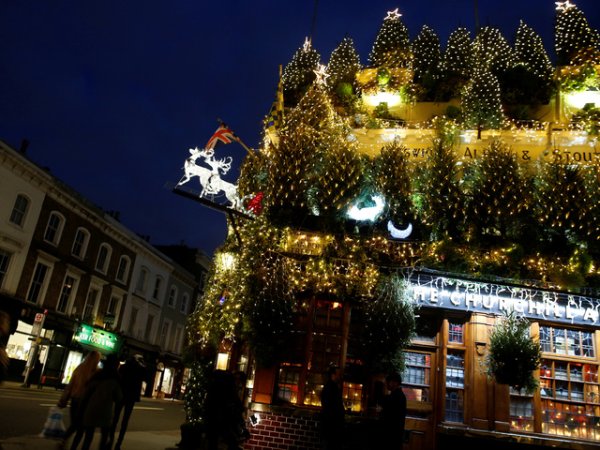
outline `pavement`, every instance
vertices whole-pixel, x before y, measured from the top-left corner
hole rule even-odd
[[[122,450],[179,450],[178,443],[181,437],[180,430],[145,431],[128,431],[121,446]],[[0,439],[0,450],[57,450],[61,449],[62,439],[49,438],[38,435],[29,435]],[[20,383],[4,382],[1,387],[16,389],[22,389]],[[99,445],[100,432],[95,434],[91,449],[97,449]]]

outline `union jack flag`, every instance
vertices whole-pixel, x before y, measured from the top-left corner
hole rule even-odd
[[[218,143],[229,144],[234,141],[238,141],[237,137],[232,130],[228,128],[225,124],[221,124],[210,139],[208,141],[206,145],[206,149],[214,149]]]

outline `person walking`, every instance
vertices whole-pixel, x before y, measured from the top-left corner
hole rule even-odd
[[[118,368],[120,363],[117,357],[113,355],[109,355],[104,362],[103,368],[92,377],[86,390],[83,402],[84,406],[82,421],[85,433],[82,450],[89,450],[93,439],[95,429],[99,427],[101,431],[99,450],[110,450],[109,441],[115,405],[122,401],[123,396],[118,373]],[[71,450],[77,450],[73,446]]]
[[[121,417],[121,424],[118,438],[115,445],[114,450],[120,450],[127,430],[129,422],[135,403],[141,401],[141,391],[143,383],[146,378],[146,366],[142,356],[137,354],[128,359],[125,364],[119,368],[119,377],[123,396],[122,401],[118,402],[115,408],[115,413],[111,429],[110,443],[113,442],[119,420]]]
[[[82,400],[89,382],[92,377],[98,370],[98,366],[101,356],[99,352],[92,350],[76,368],[73,373],[68,384],[58,402],[57,406],[64,409],[70,401],[70,423],[63,438],[62,447],[64,448],[70,436],[76,433],[73,442],[73,448],[77,447],[83,436],[83,430],[81,422],[82,414]]]
[[[325,375],[326,379],[321,394],[321,406],[320,421],[322,445],[324,450],[338,450],[342,448],[342,439],[344,428],[344,419],[345,411],[339,381],[340,376],[339,367],[334,365],[330,365]]]
[[[407,400],[402,388],[402,379],[400,373],[392,372],[386,378],[387,389],[391,392],[383,399],[380,417],[381,426],[380,429],[381,444],[379,448],[384,449],[402,449],[404,438],[405,423],[407,408]]]
[[[219,447],[219,439],[223,440],[228,450],[240,450],[240,442],[243,438],[240,426],[243,421],[243,405],[238,393],[238,389],[235,376],[230,372],[219,370],[214,370],[207,392],[206,403],[206,435],[208,446],[208,450],[217,450]]]

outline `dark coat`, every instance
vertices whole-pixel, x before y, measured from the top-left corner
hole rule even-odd
[[[324,438],[340,438],[339,433],[343,432],[344,422],[344,418],[345,412],[341,390],[338,384],[334,381],[330,379],[325,383],[321,393],[321,405],[322,407],[320,417],[322,434]]]
[[[112,423],[115,405],[122,400],[123,396],[117,371],[102,369],[90,380],[83,402],[83,406],[84,410],[82,423],[84,427],[110,427]]]

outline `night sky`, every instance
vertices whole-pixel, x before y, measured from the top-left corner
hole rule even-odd
[[[23,139],[29,140],[28,156],[103,209],[120,211],[121,222],[133,231],[149,237],[152,244],[175,244],[183,242],[211,254],[223,241],[226,233],[225,214],[173,193],[167,185],[178,182],[189,147],[203,146],[218,126],[217,118],[224,120],[249,147],[257,147],[261,139],[262,121],[274,100],[280,63],[284,67],[314,28],[313,45],[327,64],[331,52],[346,35],[352,37],[364,65],[387,11],[398,8],[413,39],[425,23],[436,30],[444,47],[450,33],[460,25],[475,30],[473,1],[430,0],[408,1],[319,1],[313,29],[315,0],[271,0],[267,1],[147,0],[1,0],[0,5],[0,139],[17,149]],[[517,2],[478,0],[480,24],[499,27],[511,44],[521,18],[542,36],[549,55],[554,59],[553,40],[554,0],[529,0]],[[600,28],[599,0],[575,0],[593,28]],[[239,163],[247,152],[236,143],[217,148],[217,157],[231,156]],[[225,178],[235,182],[236,166]],[[187,185],[197,188],[196,179]]]

